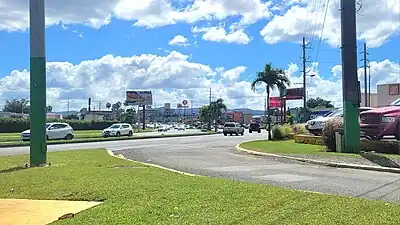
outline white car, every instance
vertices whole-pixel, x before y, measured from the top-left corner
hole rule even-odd
[[[181,125],[177,127],[177,130],[180,131],[184,131],[186,129],[185,126],[186,125]]]
[[[46,139],[49,140],[58,140],[56,139],[72,140],[74,137],[74,133],[73,129],[69,124],[65,123],[46,123]],[[26,130],[21,133],[21,140],[24,141],[29,141],[30,139],[30,130]]]
[[[102,135],[104,137],[113,137],[128,136],[132,136],[133,134],[133,129],[131,125],[127,123],[117,123],[119,124],[114,124],[107,128],[103,130]]]
[[[314,119],[307,121],[305,128],[312,134],[317,135],[321,135],[322,133],[322,131],[326,122],[327,121],[334,118],[343,117],[343,109],[338,109],[338,110],[328,113],[322,117],[318,117]]]
[[[169,127],[167,125],[163,125],[158,127],[158,132],[165,132],[169,131]]]

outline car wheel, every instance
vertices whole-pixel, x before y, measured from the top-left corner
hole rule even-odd
[[[261,130],[258,130],[258,133],[261,133]]]
[[[131,131],[129,131],[128,135],[129,137],[133,136],[133,132]]]
[[[116,137],[120,137],[121,136],[120,132],[117,132],[116,135]]]
[[[237,136],[240,134],[236,133],[234,134]]]
[[[48,135],[46,135],[46,140],[50,140]]]
[[[243,137],[244,133],[244,132],[242,132],[241,134]]]
[[[70,134],[68,134],[63,138],[66,140],[72,140],[73,138],[74,137]]]
[[[252,133],[252,130],[249,130],[249,133]]]
[[[227,133],[223,133],[225,137],[226,135],[227,137]]]
[[[232,136],[234,134],[231,133],[228,135]]]

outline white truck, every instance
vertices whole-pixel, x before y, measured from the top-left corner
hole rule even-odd
[[[237,137],[239,134],[243,136],[244,134],[244,129],[239,123],[231,122],[227,122],[224,124],[223,131],[224,136],[227,136],[228,134],[232,136],[234,133]]]

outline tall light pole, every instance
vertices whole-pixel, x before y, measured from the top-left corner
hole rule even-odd
[[[45,127],[46,119],[46,68],[45,45],[45,7],[44,0],[29,0],[30,20],[30,104],[31,102],[30,111],[30,166],[38,166],[46,164],[47,158],[46,131]]]
[[[342,78],[343,98],[344,120],[344,152],[359,152],[360,148],[360,138],[359,115],[359,108],[358,110],[359,102],[358,84],[357,69],[357,51],[356,28],[356,5],[355,0],[341,0],[341,32],[342,54]]]

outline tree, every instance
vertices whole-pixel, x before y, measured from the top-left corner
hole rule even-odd
[[[199,108],[199,120],[202,122],[208,122],[210,117],[211,117],[210,108],[210,106],[208,105],[204,105]]]
[[[227,109],[226,105],[224,104],[224,100],[220,98],[210,104],[211,108],[210,109],[212,115],[212,119],[213,117],[215,121],[215,132],[217,132],[218,128],[218,121],[221,117],[222,115]]]
[[[21,100],[15,99],[11,100],[6,100],[5,102],[3,111],[5,112],[20,113],[29,113],[30,111],[30,109],[29,100],[25,99],[19,99]]]
[[[46,106],[46,112],[48,113],[52,112],[52,106],[48,105],[50,106]]]
[[[106,104],[106,108],[109,110],[111,107],[112,106],[110,102],[107,102]]]
[[[321,98],[317,97],[318,98],[311,98],[307,100],[307,107],[310,108],[333,108],[334,106],[331,101],[325,100]]]
[[[270,110],[269,101],[270,95],[270,91],[275,89],[276,88],[280,89],[284,89],[291,84],[288,78],[285,74],[284,70],[280,69],[272,68],[272,63],[267,63],[269,64],[266,64],[263,71],[257,73],[255,80],[251,83],[251,90],[256,91],[257,86],[262,85],[266,85],[267,99],[267,112],[271,111]],[[270,141],[271,137],[271,122],[270,115],[268,112],[267,116],[268,132],[268,138]]]
[[[135,109],[127,109],[125,112],[121,113],[120,117],[120,121],[126,123],[131,123],[129,124],[135,123],[137,119],[137,115]]]

